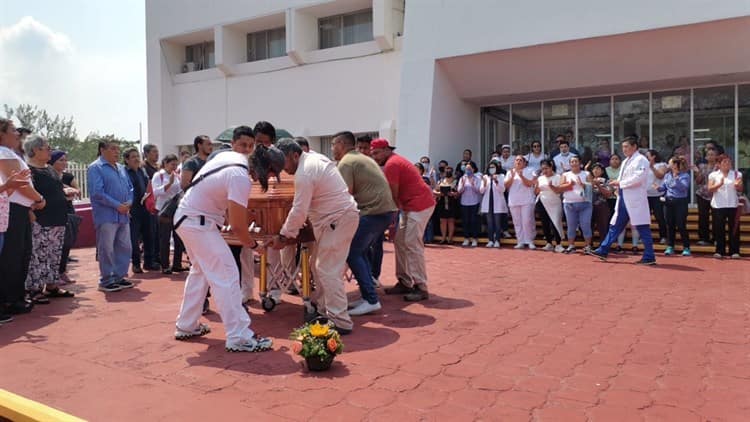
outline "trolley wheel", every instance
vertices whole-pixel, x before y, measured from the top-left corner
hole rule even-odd
[[[303,305],[303,318],[305,323],[311,322],[319,317],[316,305],[310,302],[305,302]]]
[[[262,299],[261,304],[263,310],[267,312],[271,311],[275,308],[276,304],[276,303],[271,297],[267,297]]]

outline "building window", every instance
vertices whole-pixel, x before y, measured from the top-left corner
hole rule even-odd
[[[533,141],[540,140],[542,119],[541,110],[541,103],[537,102],[536,103],[516,104],[512,105],[512,135],[511,154],[522,154],[524,150],[529,150],[530,146]],[[547,153],[549,152],[549,148],[547,148]]]
[[[690,122],[691,92],[687,90],[653,93],[652,98],[652,128],[653,138],[651,142],[651,148],[657,151],[664,161],[668,160],[676,150],[682,153],[687,152],[688,162],[690,162]]]
[[[249,62],[269,59],[286,55],[286,36],[285,27],[273,29],[247,34],[247,61]]]
[[[186,46],[185,51],[185,63],[183,66],[183,72],[191,72],[215,67],[215,55],[214,42],[207,42]]]
[[[607,165],[612,152],[611,121],[611,97],[583,98],[577,101],[578,113],[577,135],[578,135],[577,149],[581,155],[582,164],[586,164],[590,161],[595,162],[601,160]]]
[[[737,165],[740,171],[743,175],[744,191],[747,194],[750,189],[750,84],[746,85],[739,85],[738,90],[738,144]]]
[[[349,14],[340,15],[323,18],[319,20],[319,48],[324,49],[369,41],[373,41],[372,13],[372,9],[365,10]]]

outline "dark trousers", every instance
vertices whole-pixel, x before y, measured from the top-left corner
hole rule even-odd
[[[614,224],[610,225],[607,235],[596,250],[604,256],[608,255],[611,244],[615,242],[620,233],[625,229],[630,219],[623,200],[621,200],[617,212],[617,218]],[[633,227],[638,231],[644,246],[643,260],[655,260],[655,256],[653,246],[653,241],[649,224],[644,224]]]
[[[7,232],[6,230],[4,237],[4,246],[0,256],[0,302],[13,303],[23,301],[25,294],[25,283],[28,273],[32,250],[32,242],[31,223],[29,217],[29,208],[11,202]]]
[[[369,304],[374,304],[379,301],[372,278],[372,269],[367,258],[367,253],[376,241],[382,235],[389,225],[393,218],[394,213],[389,212],[384,214],[374,215],[360,216],[358,228],[351,242],[347,259],[347,263],[358,283],[361,295]]]
[[[80,221],[72,221],[72,219],[81,219],[74,214],[69,214],[64,236],[64,240],[59,270],[60,274],[63,274],[67,272],[67,267],[68,261],[72,247],[76,242],[78,234]]]
[[[151,232],[151,237],[154,241],[153,240],[152,254],[156,262],[160,264],[161,256],[160,251],[159,232],[159,220],[158,216],[148,214],[149,225]]]
[[[130,230],[132,250],[132,264],[137,266],[141,264],[141,254],[140,241],[143,245],[143,261],[145,265],[150,266],[155,264],[154,249],[154,239],[151,227],[151,215],[145,210],[135,210],[131,215],[130,224]]]
[[[648,202],[650,210],[654,217],[658,225],[658,230],[660,239],[666,239],[667,235],[666,230],[666,223],[665,221],[663,204],[660,199],[662,197],[648,197]]]
[[[478,210],[479,212],[479,204],[473,205],[461,205],[462,219],[462,224],[465,238],[472,238],[477,239],[479,232],[479,226],[480,224]]]
[[[668,235],[668,246],[674,247],[676,238],[676,232],[679,231],[684,249],[689,249],[690,247],[689,235],[686,226],[688,211],[688,198],[668,198],[664,204],[664,211]]]
[[[556,244],[561,244],[561,237],[554,225],[552,221],[543,204],[540,201],[536,203],[536,211],[539,215],[541,219],[541,223],[545,240],[548,243],[556,242]]]
[[[610,218],[611,220],[610,207],[608,201],[603,201],[593,206],[592,225],[596,227],[598,233],[598,237],[600,242],[604,239],[608,231]]]
[[[184,250],[184,245],[179,237],[173,228],[173,224],[171,219],[159,219],[159,241],[160,261],[162,269],[166,269],[170,268],[169,264],[170,238],[172,238],[174,245],[174,259],[172,263],[172,267],[181,267]]]
[[[370,265],[371,270],[373,279],[379,279],[381,274],[381,270],[384,252],[383,251],[383,244],[385,240],[385,229],[375,240],[372,244],[367,253],[367,259]]]
[[[699,240],[710,243],[711,241],[711,234],[709,222],[710,217],[712,213],[712,208],[710,204],[710,200],[705,199],[699,196],[696,196],[699,217],[698,222],[698,228]]]
[[[715,253],[725,255],[739,254],[739,231],[736,222],[736,216],[737,208],[713,208],[713,234],[716,245]],[[726,254],[726,248],[727,226],[729,227],[729,253]],[[6,244],[8,243],[6,238]]]

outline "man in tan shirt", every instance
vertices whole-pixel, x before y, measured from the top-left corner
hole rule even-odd
[[[349,314],[353,316],[367,314],[382,309],[374,284],[370,262],[367,258],[367,253],[378,237],[383,234],[392,220],[397,209],[385,176],[375,161],[355,149],[356,140],[351,132],[346,131],[335,134],[331,144],[334,157],[338,162],[338,169],[347,185],[357,204],[360,212],[359,225],[350,246],[347,263],[358,282],[362,299],[351,304]]]

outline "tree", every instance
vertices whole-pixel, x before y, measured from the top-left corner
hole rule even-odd
[[[69,160],[85,164],[87,164],[95,160],[97,156],[99,142],[104,141],[114,141],[118,143],[121,151],[125,151],[128,148],[138,148],[139,146],[138,142],[134,142],[128,141],[122,138],[119,138],[112,134],[104,135],[100,135],[97,133],[91,133],[82,141],[77,143],[72,151],[68,153],[69,157],[74,156],[76,160],[69,158]]]

